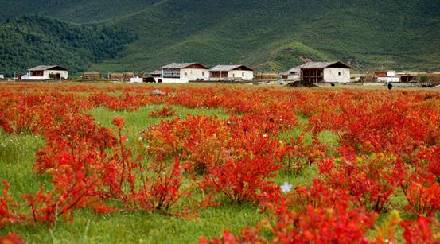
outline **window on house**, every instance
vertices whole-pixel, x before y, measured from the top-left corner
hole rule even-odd
[[[242,72],[242,77],[244,77],[244,72]]]
[[[163,69],[163,78],[180,78],[180,69]]]
[[[189,73],[185,72],[185,76],[188,76],[188,74]]]
[[[202,76],[205,76],[205,72],[202,72]]]
[[[338,76],[341,76],[342,74],[342,72],[338,72]]]

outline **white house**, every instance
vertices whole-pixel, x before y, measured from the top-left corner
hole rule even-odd
[[[287,73],[287,80],[292,81],[297,81],[301,79],[301,70],[298,68],[294,68],[290,69]]]
[[[56,65],[41,65],[36,67],[32,68],[29,69],[27,74],[21,77],[22,80],[57,80],[68,79],[68,70],[60,66]]]
[[[0,74],[0,80],[5,79],[5,76],[2,74]]]
[[[300,75],[301,79],[304,83],[319,83],[323,82],[332,83],[350,83],[350,67],[344,63],[337,61],[339,62],[309,62],[304,64],[297,67],[300,71]]]
[[[400,82],[400,78],[397,75],[395,71],[376,71],[375,74],[376,81],[379,82],[387,83],[394,82]]]
[[[245,81],[250,81],[254,79],[254,73],[253,69],[250,68],[243,65],[216,65],[216,66],[210,69],[209,72],[209,79],[213,81],[219,81],[223,80],[238,81],[244,80]]]
[[[162,67],[162,83],[189,83],[189,81],[209,80],[209,73],[207,68],[203,64],[195,63],[172,63]]]
[[[138,76],[137,76],[130,78],[130,79],[129,83],[133,84],[138,83],[143,83],[143,79]]]

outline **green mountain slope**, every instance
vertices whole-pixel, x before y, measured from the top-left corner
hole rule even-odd
[[[410,0],[406,1],[392,0],[353,0],[349,1],[329,0],[222,0],[157,0],[153,1],[129,0],[106,1],[40,0],[35,1],[12,1],[21,3],[30,13],[52,16],[69,22],[82,23],[101,22],[108,26],[114,26],[136,34],[138,38],[132,41],[118,57],[105,58],[103,62],[96,62],[90,69],[105,71],[121,70],[152,70],[168,62],[193,61],[201,62],[211,65],[218,63],[245,63],[262,70],[284,70],[301,63],[303,59],[324,60],[340,59],[360,69],[378,68],[416,69],[431,70],[440,69],[440,1],[424,0]],[[25,2],[31,3],[34,7],[30,8]],[[0,2],[12,2],[6,0]]]
[[[125,45],[134,40],[134,35],[116,27],[98,26],[96,25],[84,26],[69,24],[51,19],[39,17],[24,17],[12,21],[8,21],[0,25],[0,72],[3,71],[8,74],[25,72],[27,68],[41,64],[58,64],[67,67],[73,72],[87,69],[89,65],[100,62],[104,59],[116,58],[118,53],[124,49]]]

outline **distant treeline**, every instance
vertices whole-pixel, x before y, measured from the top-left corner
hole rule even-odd
[[[127,44],[136,39],[136,35],[119,27],[108,25],[81,25],[66,23],[53,19],[42,17],[34,16],[32,17],[23,17],[11,20],[7,20],[0,24],[0,74],[12,75],[14,73],[23,73],[30,67],[42,64],[56,64],[67,67],[70,71],[77,72],[85,70],[91,64],[100,62],[105,59],[109,59],[114,58],[123,51]]]

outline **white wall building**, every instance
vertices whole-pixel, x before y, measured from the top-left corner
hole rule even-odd
[[[161,79],[162,83],[188,83],[191,81],[209,80],[209,73],[207,68],[203,64],[195,63],[174,63],[172,64],[166,65],[162,67],[162,72]]]
[[[387,83],[396,82],[400,82],[400,78],[397,75],[395,71],[377,71],[379,72],[375,72],[376,81],[379,82]]]
[[[0,74],[0,80],[3,79],[5,79],[5,76],[2,74]]]
[[[235,81],[250,81],[254,79],[254,73],[253,69],[250,68],[243,65],[216,65],[216,66],[210,69],[209,72],[209,79],[213,81],[220,81],[224,80]]]
[[[298,66],[301,72],[301,80],[306,83],[319,83],[323,82],[332,83],[350,83],[350,67],[342,62],[309,62],[302,65]]]
[[[298,68],[293,68],[289,70],[287,74],[287,80],[292,81],[297,81],[301,79],[301,70]]]
[[[131,78],[130,79],[129,83],[133,84],[138,83],[143,83],[143,79],[137,76]]]
[[[32,68],[29,69],[27,74],[21,77],[22,80],[61,80],[68,79],[68,70],[60,66],[56,65],[41,65],[36,67]]]

